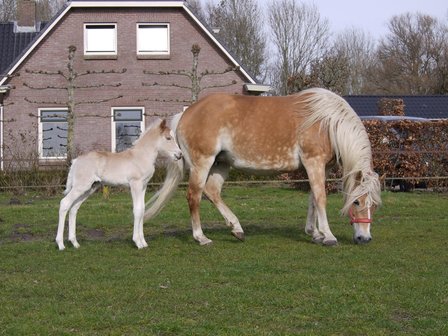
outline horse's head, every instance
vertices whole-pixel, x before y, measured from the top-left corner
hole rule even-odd
[[[370,226],[372,222],[373,214],[377,206],[368,201],[369,197],[365,194],[354,200],[349,210],[350,223],[353,227],[354,231],[353,239],[354,243],[359,244],[364,244],[370,242],[372,238],[370,231]]]
[[[380,194],[381,188],[381,181],[384,177],[379,178],[376,173],[369,172],[368,174],[363,177],[360,187],[364,188],[366,192],[357,197],[352,200],[348,210],[348,214],[350,218],[350,223],[353,227],[354,231],[353,240],[356,244],[364,244],[370,242],[372,238],[370,231],[370,227],[373,221],[373,215],[378,206],[381,204]]]
[[[160,124],[159,128],[160,130],[161,139],[159,149],[159,153],[171,159],[178,160],[182,158],[182,153],[175,139],[173,131],[168,127],[165,118]]]

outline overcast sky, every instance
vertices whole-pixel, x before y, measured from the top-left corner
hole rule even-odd
[[[409,12],[413,13],[418,12],[436,17],[448,23],[448,0],[345,0],[303,0],[307,3],[313,3],[318,7],[320,14],[328,19],[330,23],[331,31],[336,34],[341,31],[347,28],[354,27],[362,29],[370,34],[377,39],[383,36],[388,32],[387,23],[392,16]],[[269,3],[273,0],[258,0],[262,3]]]

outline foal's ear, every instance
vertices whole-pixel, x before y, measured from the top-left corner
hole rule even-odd
[[[168,129],[166,119],[163,119],[160,124],[160,126],[159,126],[161,131],[164,131],[167,127]]]

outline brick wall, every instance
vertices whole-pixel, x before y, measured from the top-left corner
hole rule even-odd
[[[75,70],[79,73],[88,71],[117,70],[126,69],[125,74],[92,74],[80,77],[76,83],[78,86],[106,84],[122,84],[118,87],[97,87],[89,89],[75,88],[75,99],[77,103],[107,99],[121,95],[122,98],[98,104],[87,103],[76,105],[75,143],[79,152],[94,150],[111,150],[111,108],[116,107],[144,107],[146,116],[146,124],[150,123],[155,115],[164,115],[169,116],[182,111],[186,103],[180,101],[190,99],[191,92],[177,87],[143,86],[142,83],[169,83],[190,84],[177,76],[159,76],[143,74],[144,70],[154,71],[191,70],[192,62],[191,45],[196,43],[202,48],[199,57],[199,71],[222,71],[230,65],[225,56],[182,9],[150,9],[146,8],[92,9],[74,8],[60,21],[25,61],[17,71],[21,75],[12,78],[10,82],[14,87],[6,98],[4,104],[4,131],[5,160],[13,152],[24,148],[31,151],[37,151],[38,129],[38,108],[61,107],[67,100],[67,92],[63,90],[48,89],[40,90],[35,88],[58,87],[66,87],[66,82],[61,75],[50,75],[31,73],[26,70],[49,72],[67,72],[68,54],[68,47],[72,45],[77,48],[74,65]],[[83,41],[84,23],[117,23],[118,55],[115,60],[85,59],[83,55]],[[136,26],[138,22],[170,23],[170,58],[161,60],[149,59],[137,59],[136,50]],[[201,97],[215,91],[242,94],[245,81],[241,74],[232,72],[222,75],[210,77],[207,84],[213,81],[217,84],[238,83],[230,86],[202,91]]]

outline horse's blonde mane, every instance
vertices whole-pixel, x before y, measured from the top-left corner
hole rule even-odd
[[[342,166],[343,172],[342,176],[344,197],[344,205],[341,212],[347,214],[352,203],[363,194],[367,194],[367,205],[380,205],[381,201],[380,196],[380,185],[377,174],[372,171],[372,157],[371,146],[368,135],[362,122],[358,116],[348,103],[341,97],[327,90],[316,88],[305,90],[297,94],[298,102],[304,103],[306,107],[305,120],[301,130],[305,129],[318,122],[320,123],[321,131],[327,130],[338,163]]]

